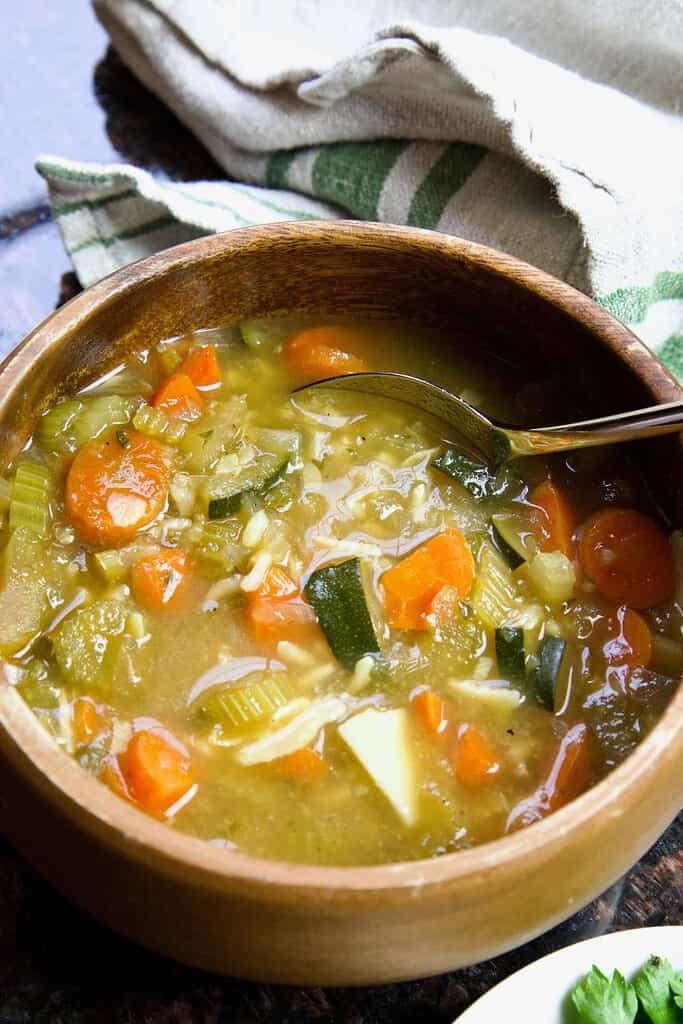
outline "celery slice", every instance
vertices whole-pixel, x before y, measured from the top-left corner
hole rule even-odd
[[[147,404],[142,404],[133,417],[133,427],[142,433],[154,438],[159,439],[171,444],[179,443],[186,429],[186,423],[181,420],[170,418],[162,409],[157,409]]]
[[[121,426],[129,422],[137,403],[136,399],[119,395],[101,394],[91,398],[69,399],[57,404],[44,415],[38,429],[38,439],[42,448],[56,454],[64,454],[74,452],[88,441],[97,437],[114,426]]]
[[[12,487],[10,483],[4,478],[0,476],[0,513],[6,511],[9,507],[11,497]]]
[[[64,620],[52,635],[53,649],[57,663],[66,680],[78,690],[97,691],[104,694],[111,690],[112,672],[112,656],[119,652],[113,641],[125,631],[127,620],[127,609],[121,602],[109,600],[94,603],[79,610]]]
[[[113,549],[111,550],[103,550],[95,553],[93,557],[97,567],[106,581],[112,583],[117,583],[122,581],[128,574],[128,565],[124,557],[119,549]]]
[[[51,514],[50,504],[51,484],[50,474],[46,466],[31,462],[20,462],[17,466],[13,483],[9,509],[9,526],[11,531],[24,527],[42,538],[46,536]]]
[[[0,592],[0,654],[7,655],[15,652],[23,647],[39,632],[47,602],[46,594],[47,582],[45,570],[45,555],[43,543],[36,533],[21,524],[11,534],[3,553],[4,584]]]
[[[511,572],[501,555],[487,542],[483,542],[479,552],[479,570],[473,586],[470,600],[473,609],[487,628],[494,629],[503,624],[511,611],[516,593]]]
[[[213,725],[218,725],[223,730],[240,732],[260,724],[270,717],[280,708],[289,703],[292,698],[291,688],[283,678],[276,679],[273,675],[266,674],[261,678],[249,683],[229,686],[212,693],[200,709],[201,718]]]

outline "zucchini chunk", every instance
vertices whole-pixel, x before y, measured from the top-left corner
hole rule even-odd
[[[251,493],[262,495],[277,483],[286,473],[290,463],[290,456],[271,453],[266,453],[253,464],[246,467],[239,473],[234,475],[219,474],[208,478],[202,488],[202,492],[208,503],[208,518],[213,520],[226,518],[238,512],[244,495]]]
[[[492,539],[512,570],[516,569],[526,561],[531,560],[537,552],[537,546],[528,526],[515,514],[499,513],[492,516]]]
[[[495,629],[495,646],[497,659],[500,672],[512,681],[517,681],[525,677],[525,660],[524,633],[522,628],[501,626]]]
[[[38,535],[29,527],[21,525],[14,529],[2,554],[3,584],[0,594],[0,655],[9,655],[19,650],[40,631],[44,612],[47,607],[47,590],[48,582],[44,546]]]
[[[108,695],[111,689],[116,656],[120,647],[115,640],[125,632],[127,621],[127,610],[122,603],[113,599],[93,603],[77,611],[65,619],[54,632],[52,639],[55,658],[64,678],[78,691],[94,690],[103,695]]]
[[[493,473],[486,464],[476,460],[456,447],[449,447],[431,461],[430,466],[438,470],[459,483],[469,491],[477,501],[481,502],[503,494],[513,481],[513,475],[509,469],[505,467]]]
[[[344,667],[352,672],[358,660],[367,654],[378,655],[380,650],[370,614],[362,579],[360,559],[352,558],[342,562],[326,565],[313,572],[309,578],[304,589],[305,596],[314,609],[333,654]]]
[[[558,637],[549,637],[544,640],[539,649],[539,663],[534,675],[534,680],[537,699],[547,710],[552,711],[556,710],[558,683],[567,646],[566,641]]]

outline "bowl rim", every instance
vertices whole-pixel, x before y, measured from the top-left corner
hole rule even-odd
[[[77,824],[106,842],[126,858],[153,864],[154,870],[187,878],[190,872],[196,884],[245,892],[244,883],[249,883],[249,896],[267,892],[268,899],[286,903],[304,900],[333,907],[341,900],[400,897],[410,888],[447,887],[509,868],[533,853],[562,842],[601,815],[618,815],[621,797],[646,776],[654,776],[658,765],[669,757],[672,741],[683,737],[683,685],[679,687],[655,727],[622,764],[580,797],[531,827],[469,849],[432,858],[358,866],[326,866],[265,859],[235,850],[218,848],[156,820],[119,798],[55,744],[6,678],[0,688],[0,742],[26,779],[42,789],[48,800]],[[7,380],[19,379],[43,350],[77,328],[89,315],[142,283],[196,263],[218,259],[245,246],[266,247],[276,243],[376,245],[378,237],[411,253],[430,253],[472,263],[529,291],[566,312],[578,324],[588,328],[634,372],[659,403],[682,397],[681,388],[648,348],[628,329],[583,293],[518,259],[479,244],[429,230],[352,221],[310,221],[258,225],[195,239],[132,263],[83,291],[43,320],[0,364],[0,393]]]

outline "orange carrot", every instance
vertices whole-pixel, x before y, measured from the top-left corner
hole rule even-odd
[[[675,573],[672,549],[667,537],[656,523],[647,516],[634,510],[609,508],[594,515],[585,525],[580,547],[580,558],[585,575],[614,603],[640,609],[654,606],[670,599],[675,591]]]
[[[273,763],[277,772],[283,776],[299,783],[312,784],[320,781],[328,773],[328,765],[322,755],[310,748],[306,747],[277,759]]]
[[[454,528],[448,528],[416,549],[381,576],[385,594],[385,603],[391,625],[398,629],[411,630],[424,630],[430,627],[427,618],[431,603],[443,586],[454,586],[460,598],[468,596],[474,577],[474,561],[470,550],[461,532]]]
[[[170,415],[181,419],[190,420],[198,418],[202,413],[203,400],[202,396],[189,376],[183,372],[175,372],[162,383],[152,398],[151,403],[154,407],[160,409]]]
[[[128,790],[135,801],[146,810],[154,814],[164,813],[192,787],[191,764],[189,756],[165,730],[147,729],[134,733],[125,752],[119,759],[121,771]]]
[[[187,606],[192,580],[192,562],[187,552],[181,549],[164,548],[141,557],[133,566],[131,573],[131,584],[134,596],[141,604],[150,609],[176,612],[184,610]]]
[[[87,697],[79,697],[72,704],[72,731],[75,748],[80,748],[88,745],[108,728],[108,720],[91,698]]]
[[[573,533],[576,527],[574,511],[566,495],[550,480],[545,480],[531,491],[528,499],[534,507],[533,511],[537,537],[541,550],[545,552],[559,551],[569,557],[573,557],[574,549]]]
[[[361,337],[351,328],[340,326],[323,326],[303,330],[288,341],[283,350],[284,361],[288,374],[296,381],[302,383],[328,377],[366,371],[368,366],[364,359],[353,352],[358,346]]]
[[[493,751],[480,734],[472,725],[464,724],[459,728],[456,742],[452,757],[458,780],[464,785],[471,788],[480,787],[498,773],[500,766]]]
[[[446,703],[440,695],[433,690],[427,689],[419,692],[412,700],[412,705],[416,712],[421,723],[428,733],[435,735],[442,733],[446,729],[448,722]]]
[[[255,591],[248,594],[247,621],[252,638],[259,644],[269,648],[275,647],[280,640],[288,640],[305,646],[323,637],[314,610],[304,598],[296,584],[282,566],[273,566],[269,570],[261,586]]]
[[[161,448],[153,439],[128,429],[125,433],[125,445],[114,432],[87,444],[77,453],[71,465],[66,482],[65,497],[67,510],[73,524],[82,538],[95,545],[118,545],[127,542],[138,530],[152,522],[163,509],[169,483],[169,468]]]
[[[531,796],[523,800],[512,809],[506,825],[506,832],[514,831],[540,820],[580,795],[587,787],[591,770],[591,761],[588,729],[584,723],[578,723],[569,729],[561,741],[546,779]]]
[[[221,374],[215,347],[210,344],[192,350],[185,359],[178,372],[189,377],[196,388],[202,390],[216,389],[221,383]]]
[[[602,621],[599,631],[603,653],[608,664],[614,666],[645,667],[649,664],[652,654],[652,637],[649,627],[640,614],[623,606],[616,610],[616,614]]]
[[[430,603],[427,614],[427,619],[436,626],[445,625],[458,617],[460,613],[459,604],[461,599],[458,590],[453,586],[447,585],[440,588]]]

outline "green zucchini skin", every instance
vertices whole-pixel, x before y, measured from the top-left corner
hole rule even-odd
[[[509,627],[502,626],[495,629],[495,647],[499,670],[512,681],[518,681],[524,679],[525,673],[525,661],[524,638],[523,630],[518,627]]]
[[[448,447],[432,460],[430,465],[459,483],[469,491],[477,501],[482,502],[503,494],[517,479],[514,472],[505,465],[493,474],[487,465],[474,459],[456,447]]]
[[[491,525],[491,534],[493,542],[512,570],[517,568],[524,563],[525,559],[517,553],[503,536],[498,529],[494,521]]]
[[[549,711],[555,711],[555,691],[563,659],[567,646],[566,641],[558,637],[548,637],[543,641],[539,651],[539,662],[534,676],[534,680],[537,699]]]
[[[244,495],[252,493],[262,495],[266,493],[284,477],[290,465],[290,458],[288,455],[266,478],[252,486],[243,488],[230,495],[211,499],[208,504],[208,520],[215,520],[224,519],[236,514],[240,508],[241,500]]]
[[[304,594],[314,609],[333,654],[342,666],[352,671],[357,661],[365,655],[381,653],[369,612],[362,580],[361,566],[359,558],[352,558],[341,562],[324,566],[312,572],[304,588]]]

